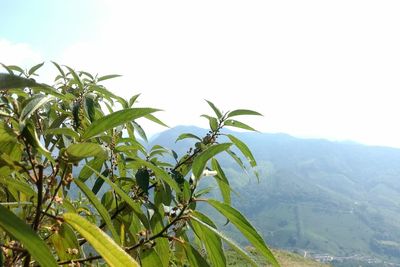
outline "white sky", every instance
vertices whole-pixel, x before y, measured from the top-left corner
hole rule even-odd
[[[400,90],[400,1],[390,1],[187,1],[113,1],[97,1],[98,16],[85,18],[96,21],[96,28],[92,34],[76,38],[67,36],[63,46],[53,48],[51,53],[37,45],[19,42],[0,37],[0,61],[9,64],[28,64],[51,60],[95,73],[106,74],[117,73],[125,76],[107,84],[115,92],[128,98],[133,94],[142,93],[140,105],[162,108],[166,111],[158,116],[171,126],[186,124],[204,126],[208,125],[198,115],[211,111],[203,99],[208,99],[224,110],[243,108],[253,109],[263,113],[265,117],[243,120],[264,132],[282,132],[304,137],[318,137],[339,140],[354,140],[362,143],[400,147]],[[146,129],[152,132],[162,129],[149,125]]]

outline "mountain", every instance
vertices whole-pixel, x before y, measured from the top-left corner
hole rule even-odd
[[[234,190],[239,194],[233,194],[234,206],[246,215],[263,235],[268,244],[274,247],[295,251],[325,261],[329,261],[338,266],[347,262],[361,262],[368,265],[362,266],[383,266],[393,264],[400,266],[400,149],[368,146],[347,142],[334,142],[316,139],[300,139],[284,134],[250,133],[234,133],[249,146],[258,162],[258,170],[261,174],[259,183],[255,177],[250,177],[237,168],[232,160],[226,156],[221,159]],[[188,132],[204,136],[208,131],[196,127],[180,126],[161,133],[151,142],[167,146],[173,144],[180,134]],[[180,156],[194,143],[188,139],[176,143],[173,148]],[[227,226],[226,231],[232,231]]]

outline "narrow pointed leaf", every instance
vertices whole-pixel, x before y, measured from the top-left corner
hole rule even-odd
[[[212,131],[216,131],[218,127],[218,122],[217,118],[206,115],[201,115],[201,117],[207,118],[209,120],[209,124],[210,128]]]
[[[186,256],[191,267],[208,267],[210,266],[208,263],[196,249],[188,242],[187,242],[183,244],[183,247],[185,251]],[[202,223],[208,226],[208,225],[200,221],[200,223]]]
[[[159,267],[163,266],[163,265],[159,256],[155,250],[153,249],[149,250],[145,250],[145,251],[141,253],[141,261],[142,267],[152,267],[159,266]]]
[[[47,129],[45,132],[46,135],[64,135],[72,137],[77,140],[79,139],[79,137],[78,133],[73,130],[73,129],[65,127],[63,127],[59,128]]]
[[[223,249],[221,238],[208,228],[204,227],[204,225],[199,223],[196,219],[190,222],[190,223],[194,232],[203,243],[206,249],[208,258],[212,264],[212,266],[226,266],[226,260],[225,255]],[[192,213],[201,221],[209,225],[213,228],[215,228],[214,223],[208,217],[203,214],[196,211]]]
[[[224,123],[225,126],[229,126],[238,128],[252,131],[258,131],[256,130],[250,126],[238,121],[234,120],[230,119],[232,120],[226,120]]]
[[[80,161],[81,159],[89,157],[103,158],[107,158],[107,153],[105,149],[101,145],[93,143],[79,143],[75,144],[71,144],[65,151],[65,155],[70,162]]]
[[[62,76],[65,77],[65,74],[61,67],[60,68],[59,64],[53,61],[51,61],[56,67]]]
[[[10,75],[14,75],[13,71],[11,70],[13,69],[11,69],[6,65],[2,63],[0,63],[0,64],[3,68],[7,70],[7,71]]]
[[[44,65],[44,62],[41,63],[36,65],[29,69],[28,74],[31,75],[33,74],[40,68]]]
[[[254,115],[261,116],[263,115],[255,111],[243,109],[237,109],[239,110],[235,110],[231,112],[230,111],[226,118],[234,117],[232,116],[247,115]]]
[[[137,94],[133,96],[129,99],[129,107],[133,107],[132,106],[136,101],[140,95],[141,94]]]
[[[207,100],[206,101],[213,110],[217,116],[218,119],[222,118],[222,112],[211,102]]]
[[[76,259],[80,258],[80,248],[78,240],[76,235],[72,228],[67,224],[64,223],[59,227],[58,231],[54,232],[51,236],[50,239],[53,244],[54,248],[57,253],[59,260],[63,261],[67,260]],[[68,253],[68,250],[72,250],[70,249],[75,249],[79,252],[76,254]]]
[[[110,79],[118,77],[121,77],[121,75],[115,74],[111,75],[106,75],[99,78],[98,79],[97,81],[99,82]]]
[[[136,131],[143,140],[144,141],[147,143],[148,141],[146,134],[142,127],[137,123],[134,121],[132,121],[132,125]]]
[[[140,219],[142,223],[146,226],[148,221],[141,209],[141,205],[133,200],[132,198],[117,185],[110,180],[110,179],[101,174],[90,166],[87,167],[91,169],[91,170],[108,184],[121,198],[123,200],[131,207],[136,216]]]
[[[139,264],[107,235],[100,229],[95,225],[91,223],[82,217],[74,213],[66,213],[63,215],[63,219],[84,237],[92,246],[103,258],[109,266],[113,266],[117,267],[122,266],[126,266],[139,267]]]
[[[181,192],[181,190],[175,180],[173,180],[169,174],[160,168],[147,161],[143,160],[139,158],[135,158],[134,161],[130,162],[127,167],[136,167],[136,168],[145,166],[146,167],[152,170],[157,178],[160,179],[166,183],[175,191],[179,193]]]
[[[279,266],[279,264],[272,253],[267,246],[261,236],[245,217],[238,211],[229,205],[220,202],[212,199],[208,199],[207,202],[217,210],[231,222],[249,241],[273,266]]]
[[[94,172],[93,173],[92,168],[96,170],[96,171],[100,172],[102,168],[102,166],[104,162],[95,158],[85,164],[81,170],[78,176],[80,180],[84,182],[91,176],[92,176]],[[107,176],[104,174],[103,174],[103,175]],[[89,168],[90,166],[91,168]]]
[[[259,265],[237,244],[231,239],[213,227],[202,221],[196,217],[192,215],[191,214],[190,218],[196,221],[200,224],[207,228],[211,231],[216,234],[223,240],[233,249],[238,253],[252,265],[256,267]]]
[[[145,118],[162,126],[169,128],[169,126],[153,115],[151,114],[147,114],[149,115],[145,115],[144,118]]]
[[[203,140],[199,137],[193,134],[189,133],[184,133],[180,135],[179,136],[176,140],[175,142],[177,142],[177,141],[189,138],[198,139],[196,140],[201,141]]]
[[[202,152],[195,158],[193,162],[192,169],[193,173],[196,178],[200,178],[201,175],[209,159],[210,159],[219,153],[227,150],[233,144],[229,143],[225,143],[221,144],[213,145]]]
[[[14,237],[21,242],[28,251],[37,262],[42,266],[57,267],[57,263],[51,252],[43,240],[41,240],[37,234],[26,224],[21,220],[12,212],[8,209],[0,205],[0,227],[9,234]]]
[[[42,92],[56,97],[63,100],[68,100],[68,97],[63,94],[59,93],[56,89],[48,85],[44,84],[38,84],[37,86],[33,86],[31,87],[35,93],[37,93]]]
[[[71,75],[72,75],[74,80],[77,85],[78,85],[79,89],[83,90],[83,86],[82,82],[80,78],[75,71],[71,68],[67,66],[65,66],[69,71]]]
[[[212,164],[212,170],[217,171],[217,175],[213,177],[216,179],[216,180],[220,190],[222,196],[225,203],[230,205],[231,203],[231,190],[228,179],[227,178],[223,170],[218,162],[214,157],[211,162]]]
[[[23,124],[31,115],[32,114],[43,105],[47,103],[53,99],[54,97],[52,96],[39,94],[32,97],[22,110],[21,113],[20,118],[20,122]]]
[[[149,181],[150,178],[148,170],[145,168],[140,168],[135,175],[136,180],[137,184],[141,190],[147,194],[148,193]]]
[[[0,177],[0,184],[4,185],[8,188],[9,188],[13,189],[22,193],[28,197],[28,199],[33,198],[32,200],[34,201],[37,200],[37,193],[30,187],[28,183],[19,181],[20,180],[12,179],[8,179]]]
[[[74,179],[75,183],[86,196],[96,209],[106,224],[113,237],[114,241],[116,241],[119,245],[120,243],[120,239],[118,234],[115,229],[110,216],[108,212],[105,207],[101,204],[100,200],[97,197],[83,182],[78,179]]]
[[[24,70],[20,67],[16,65],[9,65],[8,68],[14,71],[16,71],[22,74],[24,73]]]
[[[235,161],[239,166],[243,170],[247,172],[246,166],[245,166],[243,162],[232,150],[228,149],[227,152]]]
[[[234,136],[230,134],[227,134],[228,137],[242,153],[246,158],[251,166],[253,167],[257,166],[256,160],[255,159],[247,145],[239,139]]]
[[[115,127],[132,121],[136,119],[157,111],[157,109],[147,108],[130,108],[128,109],[120,110],[103,117],[93,122],[86,130],[82,137],[84,139],[88,139],[95,136],[100,134]]]

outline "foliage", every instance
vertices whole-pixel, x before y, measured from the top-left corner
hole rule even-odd
[[[195,210],[198,202],[208,203],[231,222],[257,249],[260,254],[275,266],[279,265],[260,235],[244,216],[231,206],[231,201],[229,181],[216,157],[219,153],[226,152],[244,169],[256,167],[256,161],[246,144],[233,135],[224,133],[225,126],[254,130],[249,126],[235,119],[241,115],[261,115],[257,112],[241,109],[223,113],[211,102],[207,101],[215,115],[202,115],[209,121],[210,131],[203,138],[187,132],[176,139],[195,138],[196,144],[181,155],[160,145],[147,149],[140,140],[147,140],[146,134],[138,122],[141,118],[165,125],[153,115],[158,109],[136,107],[137,94],[128,101],[107,90],[100,82],[119,75],[95,76],[83,71],[77,72],[71,68],[53,63],[59,72],[52,87],[31,79],[44,64],[40,63],[28,70],[15,66],[2,65],[8,73],[0,74],[0,212],[0,232],[1,260],[6,265],[40,265],[47,266],[106,263],[110,266],[207,266],[226,266],[225,245],[230,246],[254,265],[250,256],[231,239],[221,233],[207,215]],[[220,188],[223,202],[207,198],[207,191],[199,189],[203,176],[214,176]],[[248,161],[247,165],[233,150],[234,146]],[[227,142],[220,141],[225,134]]]

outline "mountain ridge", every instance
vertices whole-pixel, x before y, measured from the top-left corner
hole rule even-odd
[[[324,254],[335,259],[351,258],[356,255],[363,261],[381,261],[377,266],[383,266],[383,261],[400,262],[400,149],[389,147],[358,144],[317,139],[303,139],[284,134],[276,134],[245,132],[234,132],[241,140],[248,144],[258,162],[261,179],[259,184],[255,179],[247,179],[241,170],[235,167],[231,159],[227,157],[222,157],[222,165],[226,167],[226,173],[234,189],[240,196],[233,195],[233,204],[253,222],[270,245],[290,250],[305,251],[316,256]],[[203,136],[208,131],[197,127],[181,126],[165,131],[152,141],[165,146],[174,143],[179,134],[189,132]],[[180,155],[184,154],[186,149],[196,141],[186,139],[176,143],[173,148]]]

